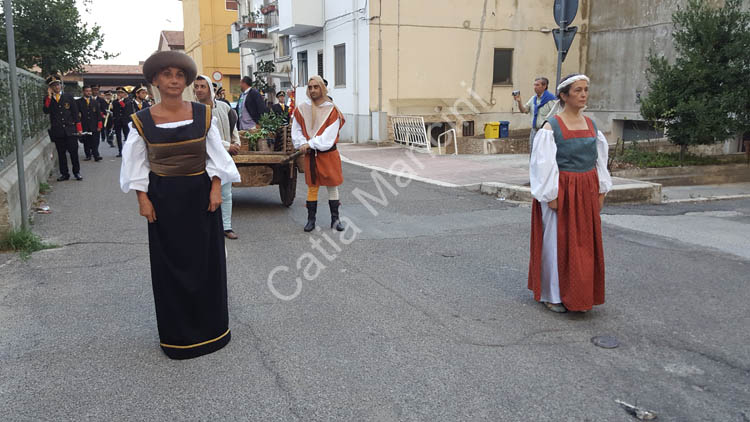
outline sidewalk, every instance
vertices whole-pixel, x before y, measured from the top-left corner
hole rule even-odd
[[[743,183],[733,183],[717,185],[672,186],[662,188],[663,198],[663,202],[691,202],[730,199],[737,199],[750,198],[750,183],[747,182]]]
[[[446,187],[458,187],[493,195],[510,200],[530,202],[532,198],[530,193],[528,167],[529,156],[525,154],[459,155],[439,155],[418,151],[392,144],[349,144],[341,143],[338,148],[344,162],[394,175],[404,176],[418,181]],[[629,179],[613,177],[614,188],[608,197],[608,203],[661,203],[661,185]]]

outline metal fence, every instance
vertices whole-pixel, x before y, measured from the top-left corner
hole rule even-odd
[[[23,140],[26,141],[33,138],[40,132],[48,128],[50,119],[42,112],[42,100],[47,91],[44,79],[27,71],[18,69],[17,75],[19,87],[20,106]],[[0,170],[4,169],[9,163],[13,161],[16,143],[14,137],[14,130],[10,97],[10,78],[9,66],[5,61],[0,61]]]
[[[411,147],[419,147],[426,148],[429,152],[431,145],[427,133],[423,117],[417,116],[392,116],[391,121],[393,126],[394,138],[395,142],[399,142]]]

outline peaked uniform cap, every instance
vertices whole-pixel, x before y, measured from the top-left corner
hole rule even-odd
[[[58,74],[51,74],[53,75],[49,75],[46,79],[46,82],[48,86],[53,84],[56,83],[61,83],[62,81],[62,79],[60,75]]]

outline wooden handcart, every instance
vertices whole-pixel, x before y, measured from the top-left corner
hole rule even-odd
[[[301,167],[301,154],[295,150],[291,138],[291,125],[282,126],[282,151],[251,151],[248,142],[243,139],[239,154],[232,156],[241,177],[241,182],[233,183],[233,187],[256,187],[274,185],[278,185],[280,197],[282,204],[287,207],[291,206],[295,198],[298,172],[302,172]]]

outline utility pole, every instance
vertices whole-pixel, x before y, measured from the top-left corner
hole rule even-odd
[[[557,81],[556,85],[559,85],[561,81],[562,64],[566,57],[569,49],[571,46],[578,29],[576,26],[569,26],[573,21],[577,13],[578,5],[578,0],[555,0],[553,8],[554,16],[555,20],[560,27],[552,30],[556,47],[558,51],[557,70]]]
[[[16,63],[15,41],[14,36],[13,12],[11,0],[4,0],[4,4],[8,57],[11,93],[11,101],[13,116],[13,123],[16,145],[16,162],[18,175],[19,195],[22,220],[22,229],[26,229],[28,225],[28,210],[26,202],[26,190],[24,168],[24,154],[23,141],[19,94],[18,79]]]
[[[556,83],[555,87],[559,85],[561,81],[561,77],[562,65],[564,59],[563,56],[563,36],[560,36],[558,40],[558,58],[557,62]],[[565,33],[568,24],[563,12],[563,17],[560,24],[561,33]],[[566,9],[566,0],[561,0],[561,6],[563,11],[567,10]]]

